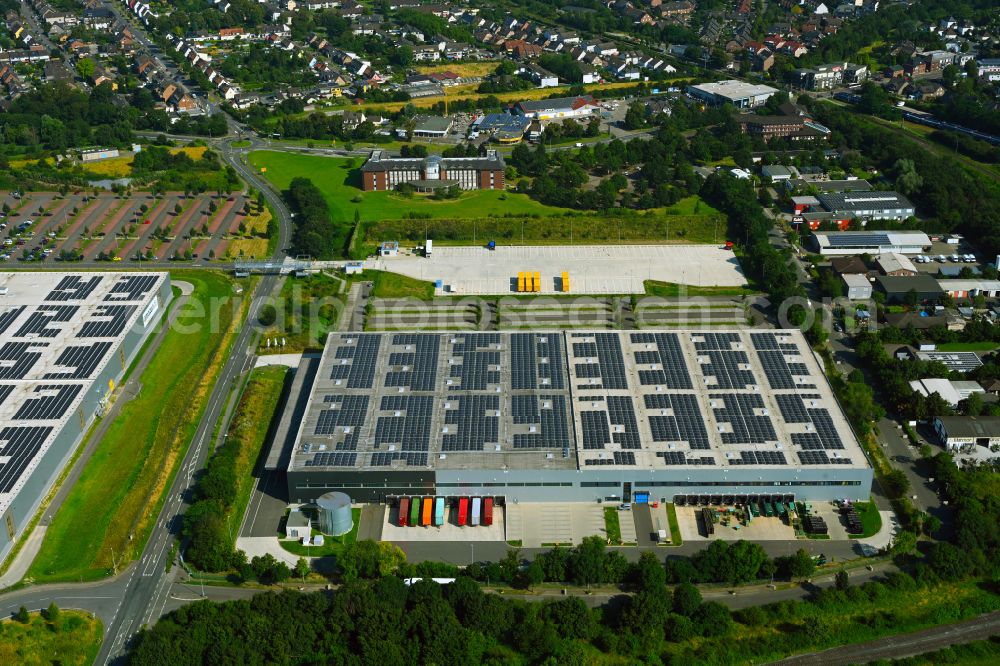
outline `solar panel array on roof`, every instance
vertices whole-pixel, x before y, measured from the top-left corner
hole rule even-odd
[[[399,460],[404,462],[409,466],[426,466],[428,457],[427,453],[413,452],[380,452],[371,454],[370,465],[374,467],[386,467],[391,466],[393,462]]]
[[[656,350],[635,351],[636,362],[642,364],[657,364],[658,368],[651,370],[639,370],[639,375],[641,385],[663,385],[673,389],[692,389],[692,382],[678,334],[672,333],[632,333],[631,338],[632,343],[645,344],[649,347],[655,344]]]
[[[710,399],[717,402],[721,401],[724,406],[717,406],[713,409],[717,422],[730,424],[733,432],[724,432],[719,435],[724,443],[733,444],[763,443],[777,440],[777,435],[768,416],[755,414],[754,409],[764,409],[763,398],[758,394],[727,393],[729,394],[710,394]]]
[[[779,451],[739,451],[740,457],[727,460],[728,464],[739,465],[786,465],[787,463],[784,453]]]
[[[71,305],[39,305],[30,315],[15,335],[19,337],[36,336],[46,338],[54,338],[58,336],[60,331],[58,327],[49,327],[49,323],[71,321],[79,310],[79,306]]]
[[[669,466],[690,465],[702,466],[711,465],[715,465],[715,459],[710,456],[699,456],[687,457],[684,452],[674,451],[659,451],[654,455],[663,459],[664,463]]]
[[[0,315],[0,334],[4,334],[10,326],[20,315],[25,310],[25,306],[22,305],[4,310]]]
[[[93,317],[83,324],[77,336],[82,338],[93,337],[117,337],[123,332],[129,320],[138,307],[134,305],[100,305],[95,307]]]
[[[425,452],[429,450],[433,402],[433,396],[399,395],[382,396],[380,408],[382,412],[393,412],[392,415],[382,415],[377,418],[374,444],[377,449],[388,443],[398,445],[404,450]]]
[[[51,301],[60,302],[72,300],[86,300],[101,282],[103,276],[91,276],[86,279],[78,275],[68,275],[63,277],[53,290],[45,297],[44,301]],[[158,276],[148,276],[153,285],[158,280]]]
[[[804,403],[802,399],[799,395],[789,394],[778,394],[775,397],[784,421],[789,424],[800,423],[807,423],[811,422]]]
[[[32,368],[41,356],[40,349],[45,347],[48,343],[16,342],[6,342],[0,349],[0,379],[23,379]]]
[[[86,379],[92,377],[95,371],[100,365],[113,344],[104,340],[87,345],[74,345],[65,347],[57,358],[52,371],[45,374],[45,379]]]
[[[649,421],[654,441],[687,441],[692,449],[710,450],[708,435],[696,396],[692,394],[668,394],[661,393],[643,395],[646,409],[673,409],[673,415],[649,415]]]
[[[54,428],[47,426],[13,426],[1,428],[0,434],[0,493],[9,493],[26,468],[39,451],[41,447]]]
[[[412,352],[412,363],[408,365],[399,365],[397,370],[391,370],[386,373],[385,386],[390,387],[408,387],[414,391],[434,391],[437,374],[437,368],[439,353],[440,336],[436,334],[397,334],[393,336],[392,344],[398,347],[402,346],[405,352]]]
[[[59,419],[63,417],[67,410],[83,387],[78,385],[42,385],[36,386],[33,393],[43,394],[24,401],[14,417],[15,420],[40,420]],[[0,454],[4,450],[0,449]]]
[[[14,385],[0,385],[0,406],[4,403],[15,387]]]
[[[579,356],[575,350],[582,343],[574,343],[574,358],[580,358],[597,359],[596,363],[579,363],[575,364],[576,375],[580,378],[601,378],[601,384],[581,386],[578,390],[593,390],[599,388],[611,390],[628,389],[623,353],[618,335],[613,333],[596,333],[589,337],[595,338],[593,343],[585,343],[583,350],[587,353],[593,352],[596,356]]]
[[[498,395],[491,394],[487,395],[470,395],[456,396],[448,398],[451,408],[445,410],[445,428],[447,432],[442,435],[441,451],[482,451],[486,443],[497,443],[499,439],[499,418],[496,414],[500,406],[500,399]],[[457,426],[457,432],[453,432],[453,426]]]
[[[570,445],[570,432],[567,414],[567,402],[564,395],[512,396],[513,422],[520,425],[529,425],[538,424],[540,432],[530,433],[517,433],[513,435],[513,449],[529,449],[550,448],[567,449]]]
[[[359,427],[364,425],[369,403],[368,396],[346,395],[334,397],[334,401],[340,403],[339,408],[320,410],[313,435],[329,435],[334,434],[337,428],[352,427]]]
[[[611,440],[607,411],[580,411],[580,416],[584,449],[603,449]]]
[[[379,353],[379,349],[382,337],[377,334],[359,334],[353,337],[341,340],[342,346],[337,349],[336,356],[341,362],[334,364],[331,370],[330,379],[342,381],[346,379],[346,389],[372,388]]]
[[[848,465],[852,463],[851,459],[841,456],[831,458],[824,450],[804,450],[797,453],[797,454],[802,465],[822,465],[835,464]]]
[[[489,385],[496,385],[500,383],[500,352],[497,348],[500,344],[500,335],[496,333],[469,333],[459,338],[452,348],[452,352],[461,362],[451,366],[450,377],[459,379],[459,384],[448,387],[453,391],[486,390]]]
[[[805,363],[797,362],[789,362],[782,351],[757,350],[758,356],[771,388],[776,390],[802,388],[815,388],[815,384],[807,383],[796,383],[793,376],[804,377],[810,375]]]
[[[744,351],[724,351],[714,350],[702,352],[708,359],[707,363],[701,363],[702,372],[706,377],[710,376],[715,378],[714,388],[733,389],[745,389],[757,385],[753,372],[748,369],[749,359]],[[740,368],[741,364],[748,368]]]
[[[358,453],[352,452],[322,452],[316,454],[311,458],[305,460],[304,465],[309,466],[336,467],[352,467],[356,466],[357,458]]]
[[[156,275],[126,275],[120,277],[103,300],[111,302],[140,300],[154,287],[158,279]]]
[[[607,396],[608,418],[612,425],[621,426],[622,430],[613,432],[612,439],[624,449],[640,449],[641,445],[636,417],[631,397],[623,396]]]
[[[892,244],[887,233],[852,233],[848,235],[832,234],[827,234],[827,240],[830,247],[849,247],[872,246],[887,246]]]

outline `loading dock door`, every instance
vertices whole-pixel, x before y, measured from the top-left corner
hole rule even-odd
[[[636,491],[634,495],[634,503],[639,504],[648,504],[649,500],[649,492],[640,492]]]

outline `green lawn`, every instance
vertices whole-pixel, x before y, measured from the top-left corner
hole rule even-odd
[[[237,485],[235,502],[227,520],[230,534],[237,534],[257,479],[252,474],[273,422],[278,415],[277,410],[286,378],[291,369],[284,366],[265,366],[252,371],[228,430],[228,443],[240,440],[240,452],[236,460],[235,475]]]
[[[249,154],[249,164],[258,170],[262,167],[267,169],[265,176],[280,189],[286,189],[294,177],[309,177],[325,196],[335,221],[353,221],[356,209],[363,221],[373,221],[403,218],[415,210],[435,218],[463,218],[511,215],[548,215],[562,213],[566,210],[537,203],[526,195],[496,191],[481,191],[465,193],[459,199],[447,201],[435,201],[423,196],[406,197],[390,192],[362,192],[359,169],[364,158],[340,158],[267,151],[255,151]],[[360,202],[351,201],[360,196]],[[421,219],[412,222],[419,225]]]
[[[644,280],[644,286],[646,295],[668,298],[674,298],[682,296],[741,296],[751,294],[754,292],[746,287],[723,286],[702,287],[670,283],[654,280]]]
[[[853,504],[861,521],[863,529],[863,533],[859,536],[854,538],[867,538],[875,535],[881,530],[882,524],[882,520],[878,508],[874,502],[861,502]]]
[[[613,545],[621,543],[621,534],[619,512],[616,507],[604,507],[604,518],[607,537]]]
[[[321,347],[327,333],[335,329],[346,298],[340,291],[342,283],[339,279],[322,273],[318,273],[302,278],[286,277],[279,295],[272,303],[276,316],[275,323],[266,328],[260,340],[259,353],[297,353],[309,348]],[[273,346],[278,338],[284,338],[284,347]],[[272,347],[267,347],[267,339],[272,340]]]
[[[682,545],[683,540],[680,531],[674,503],[666,503],[665,505],[670,531],[672,545],[677,546]]]
[[[414,298],[422,300],[431,300],[434,295],[434,283],[421,280],[395,273],[380,271],[366,271],[363,277],[374,281],[373,296],[377,298],[397,299],[402,298]]]
[[[124,404],[48,528],[40,550],[27,575],[37,582],[93,580],[112,574],[113,555],[120,569],[140,554],[179,464],[186,453],[234,334],[236,317],[242,318],[249,299],[243,299],[237,316],[235,300],[221,300],[233,295],[233,282],[225,275],[211,271],[173,271],[172,277],[194,284],[194,292],[141,378],[142,389],[136,399]],[[206,313],[213,299],[218,299],[218,326],[211,326]]]
[[[13,620],[0,621],[0,664],[27,666],[36,666],[56,664],[88,666],[94,662],[100,647],[103,635],[102,621],[85,612],[73,610],[60,610],[57,618],[51,623],[38,612],[30,613],[27,625]]]
[[[348,533],[336,537],[324,536],[324,546],[303,546],[300,541],[283,539],[279,541],[282,548],[293,554],[306,557],[319,557],[337,555],[343,546],[356,541],[359,527],[361,512],[361,508],[352,508],[353,527]],[[313,535],[320,534],[318,530],[313,529]]]
[[[998,347],[997,343],[988,341],[984,342],[955,342],[945,343],[937,345],[938,351],[992,351]]]

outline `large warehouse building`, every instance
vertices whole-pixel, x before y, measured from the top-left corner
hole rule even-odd
[[[597,331],[414,333],[332,333],[313,372],[295,379],[303,399],[290,413],[291,433],[277,438],[267,466],[286,470],[290,502],[311,501],[332,490],[345,492],[356,501],[384,501],[399,494],[486,495],[505,501],[669,500],[703,502],[778,497],[812,500],[868,499],[873,473],[800,331],[670,331],[628,332]]]
[[[71,274],[42,272],[38,273],[0,273],[0,515],[4,524],[0,534],[0,559],[6,556],[50,489],[97,414],[105,408],[108,398],[165,310],[172,291],[167,273],[91,273]]]

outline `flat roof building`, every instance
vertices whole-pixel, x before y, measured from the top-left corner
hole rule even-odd
[[[931,240],[925,233],[916,231],[842,231],[838,232],[815,232],[812,237],[813,246],[823,255],[856,255],[865,254],[880,255],[885,253],[918,254],[931,246]]]
[[[393,157],[381,150],[374,150],[361,169],[363,189],[367,191],[381,191],[392,190],[405,183],[411,184],[420,191],[428,191],[446,187],[457,186],[464,190],[489,189],[503,190],[505,186],[504,174],[505,164],[503,157],[496,151],[490,149],[484,157],[443,157],[434,154],[424,158],[413,158]]]
[[[573,118],[589,116],[597,113],[600,107],[591,95],[582,95],[582,96],[535,100],[527,100],[516,103],[513,107],[513,112],[519,115],[540,120],[547,120]]]
[[[868,498],[873,473],[801,331],[785,330],[607,332],[574,330],[542,332],[331,333],[312,381],[301,384],[305,407],[290,436],[278,441],[267,460],[285,462],[290,502],[308,502],[334,489],[361,501],[382,501],[401,494],[488,495],[515,501],[583,501],[631,499],[636,492],[671,500],[710,496],[785,497],[819,500]]]
[[[915,293],[917,302],[935,301],[943,295],[943,291],[935,278],[927,274],[919,274],[910,276],[900,276],[880,275],[876,277],[876,286],[878,290],[886,295],[886,302],[890,304],[905,303],[911,292]]]
[[[719,104],[728,103],[740,108],[755,108],[764,104],[770,97],[778,92],[774,87],[758,84],[753,84],[737,80],[725,80],[721,82],[692,85],[688,87],[688,93],[711,104]]]
[[[168,273],[92,273],[20,272],[0,274],[0,475],[0,561],[6,556],[45,498],[97,415],[102,414],[127,368],[161,318],[172,295]]]
[[[977,446],[988,448],[1000,446],[1000,417],[996,416],[981,415],[979,416],[939,416],[934,419],[934,428],[941,442],[948,450],[957,451],[971,451]]]
[[[879,256],[875,261],[879,269],[884,275],[895,276],[915,276],[918,272],[916,267],[910,259],[904,255],[897,253],[887,253]]]
[[[840,211],[849,212],[860,218],[901,220],[915,215],[915,209],[912,203],[904,196],[896,192],[882,191],[855,191],[851,192],[828,192],[820,194],[818,198],[825,209],[829,211]]]

